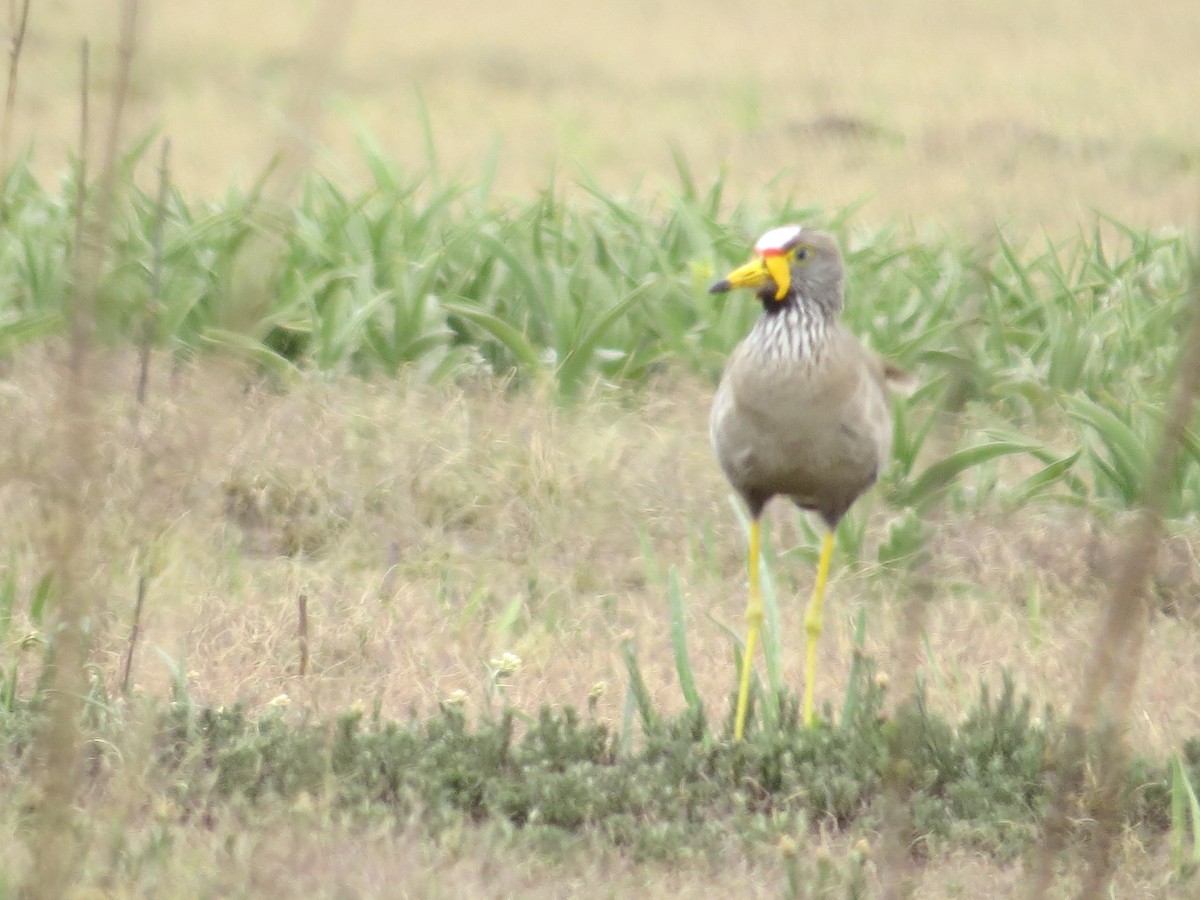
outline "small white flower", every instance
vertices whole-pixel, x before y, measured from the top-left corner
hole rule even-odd
[[[520,657],[513,653],[509,652],[504,652],[499,658],[491,660],[491,665],[495,678],[505,677],[515,673],[522,667],[522,661]]]

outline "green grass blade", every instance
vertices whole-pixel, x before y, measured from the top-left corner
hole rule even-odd
[[[669,570],[667,590],[671,619],[670,623],[672,643],[681,690],[688,707],[703,715],[703,704],[695,683],[691,667],[687,644],[687,622],[686,611],[676,567],[672,565]]]
[[[0,698],[0,703],[7,712],[13,712],[16,705],[17,684],[19,673],[18,659],[14,658],[8,670],[3,689],[3,694]]]
[[[1185,847],[1188,831],[1188,819],[1187,796],[1184,787],[1187,781],[1186,774],[1180,754],[1176,753],[1170,757],[1170,854],[1172,867],[1177,874],[1182,874],[1186,869],[1186,854]]]
[[[4,639],[8,632],[10,625],[17,592],[17,583],[15,571],[10,568],[5,571],[3,579],[0,583],[0,640]]]
[[[861,607],[856,618],[854,636],[854,646],[845,699],[840,721],[843,727],[851,727],[857,718],[863,669],[865,664],[865,653],[866,609]]]
[[[1171,756],[1171,843],[1173,864],[1177,871],[1183,871],[1192,867],[1200,866],[1200,804],[1181,757],[1177,752]],[[1186,839],[1189,829],[1192,839],[1190,860],[1185,849]]]
[[[734,664],[736,668],[740,669],[741,657],[743,642],[742,637],[727,625],[714,617],[708,612],[707,616],[710,622],[726,635],[735,654]]]
[[[501,612],[493,626],[493,632],[497,639],[503,642],[509,640],[513,635],[524,610],[524,601],[522,595],[517,592]]]
[[[508,349],[515,359],[519,367],[533,374],[539,372],[542,368],[538,352],[523,332],[499,317],[481,308],[457,302],[443,303],[443,309],[450,314],[458,316],[477,326]]]
[[[1084,488],[1082,482],[1076,477],[1068,477],[1068,473],[1082,455],[1082,450],[1077,450],[1073,453],[1050,462],[1040,470],[1024,479],[1009,492],[1006,502],[1015,509],[1021,507],[1045,492],[1060,484],[1067,486],[1074,493],[1082,495]]]
[[[732,651],[732,669],[733,685],[730,695],[730,702],[726,719],[727,733],[731,735],[733,726],[738,688],[738,680],[740,676],[743,659],[744,644],[742,638],[725,624],[719,621],[709,614],[708,619],[728,638]],[[752,722],[758,705],[756,700],[761,694],[761,686],[756,674],[752,672],[751,681],[750,698],[747,725]]]
[[[697,188],[694,176],[687,162],[683,148],[676,141],[670,141],[670,150],[675,168],[683,200],[689,204],[695,202],[697,194]]]
[[[553,297],[547,296],[548,292],[545,282],[547,277],[545,267],[546,260],[539,259],[528,255],[524,256],[506,240],[486,231],[480,231],[472,236],[473,243],[490,257],[499,259],[524,291],[523,303],[526,308],[544,310],[548,303],[556,309],[563,304],[552,304]],[[485,298],[466,297],[462,299],[483,303]]]
[[[633,721],[637,706],[636,692],[631,681],[627,686],[622,716],[622,722],[619,743],[619,752],[622,757],[628,757],[632,754],[633,744]]]
[[[662,585],[662,576],[661,571],[650,535],[644,526],[639,523],[636,527],[636,534],[644,569],[649,582],[654,585]]]
[[[1191,865],[1200,867],[1200,802],[1193,786],[1185,771],[1182,780],[1187,797],[1191,820],[1192,840],[1192,852]]]
[[[765,728],[773,729],[778,726],[779,717],[785,694],[781,662],[781,627],[777,590],[772,570],[764,553],[760,561],[760,576],[764,615],[764,626],[762,630],[762,642],[765,668],[770,696],[775,702],[762,704],[762,712]],[[769,535],[764,528],[763,543],[769,542]]]
[[[587,368],[594,365],[597,346],[612,325],[627,314],[631,307],[644,298],[654,283],[646,282],[628,293],[625,297],[592,323],[582,338],[572,346],[566,357],[561,363],[558,370],[558,380],[560,385],[574,385],[580,383],[584,378]]]
[[[199,336],[202,343],[211,349],[229,352],[252,360],[265,370],[281,376],[289,376],[296,371],[291,362],[265,345],[260,341],[246,334],[206,325],[201,331]]]
[[[35,586],[31,599],[30,608],[30,619],[39,629],[42,627],[45,616],[46,607],[52,592],[53,576],[52,572],[47,572],[39,580]]]
[[[1102,448],[1093,452],[1094,464],[1105,476],[1124,502],[1133,504],[1139,492],[1142,474],[1149,469],[1150,451],[1147,444],[1130,425],[1111,410],[1086,397],[1078,396],[1069,399],[1067,409],[1070,416],[1091,429]]]
[[[633,639],[622,640],[621,651],[629,677],[629,683],[642,723],[644,732],[648,734],[658,731],[659,727],[659,721],[651,700],[650,695],[640,671]]]
[[[57,311],[42,311],[28,313],[10,321],[0,323],[0,356],[10,353],[18,346],[47,337],[58,332],[63,326],[62,314]]]
[[[419,85],[415,85],[414,91],[417,107],[418,118],[421,128],[421,133],[425,150],[426,162],[429,172],[435,182],[439,167],[439,162],[431,116],[424,94]]]
[[[900,487],[902,502],[907,505],[919,505],[930,501],[964,472],[979,465],[1006,455],[1032,452],[1038,449],[1036,445],[1005,440],[991,441],[958,451],[930,465],[914,480]]]

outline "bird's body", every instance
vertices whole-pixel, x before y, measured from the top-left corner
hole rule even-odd
[[[749,626],[735,721],[735,737],[741,738],[745,722],[751,660],[763,616],[758,571],[760,517],[768,501],[777,494],[788,497],[801,507],[818,513],[829,529],[822,550],[814,592],[805,620],[808,642],[804,717],[811,724],[816,640],[821,630],[822,603],[836,525],[857,498],[875,482],[890,453],[893,429],[887,385],[908,377],[862,345],[839,321],[843,300],[843,264],[836,242],[829,234],[787,225],[768,232],[756,245],[756,258],[713,286],[713,293],[740,287],[756,288],[765,312],[730,357],[714,399],[710,420],[710,437],[722,470],[751,513]]]
[[[892,427],[883,363],[836,323],[797,365],[792,359],[764,365],[754,333],[735,350],[716,394],[710,420],[710,435],[721,468],[735,490],[744,498],[753,515],[758,515],[771,496],[784,495],[801,507],[817,512],[829,527],[834,527],[857,497],[873,484],[887,459],[891,447]]]

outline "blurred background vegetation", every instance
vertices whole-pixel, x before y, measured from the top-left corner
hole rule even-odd
[[[5,743],[0,883],[59,897],[72,881],[108,896],[229,895],[389,896],[391,891],[528,894],[610,878],[628,891],[858,897],[921,878],[921,896],[1016,895],[1022,854],[1033,860],[1057,811],[1068,818],[1063,893],[1109,876],[1131,896],[1187,895],[1200,859],[1196,630],[1200,615],[1200,437],[1185,428],[1164,507],[1164,551],[1147,564],[1146,616],[1125,622],[1146,653],[1104,675],[1109,722],[1075,743],[1066,710],[1092,654],[1164,424],[1190,308],[1200,146],[1193,91],[1200,78],[1200,12],[1181,0],[1141,8],[1080,2],[829,4],[767,10],[756,4],[641,0],[578,8],[530,0],[489,7],[458,0],[413,10],[382,2],[143,4],[132,45],[118,46],[118,3],[48,0],[28,6],[0,199],[0,737]],[[754,303],[704,293],[764,228],[790,220],[830,229],[845,251],[849,327],[918,376],[917,393],[896,406],[895,463],[842,524],[823,664],[821,729],[797,727],[800,613],[818,535],[802,514],[773,509],[764,660],[747,744],[726,741],[745,578],[738,516],[707,448],[706,409],[725,358],[759,312]],[[122,58],[131,59],[119,154],[103,164]],[[80,147],[80,40],[91,44],[89,139]],[[68,631],[89,651],[67,684],[53,681]]]
[[[584,178],[617,195],[674,183],[673,153],[682,153],[702,184],[723,172],[733,198],[793,196],[803,204],[832,210],[861,203],[860,221],[962,229],[973,238],[999,225],[1069,235],[1097,209],[1131,226],[1179,225],[1194,220],[1200,127],[1192,111],[1200,24],[1189,0],[1168,0],[1143,7],[1073,0],[961,3],[925,0],[882,11],[870,2],[817,2],[796,10],[694,0],[620,0],[597,7],[568,8],[548,0],[518,0],[496,7],[460,0],[413,8],[375,0],[336,5],[267,0],[252,4],[215,0],[204,4],[143,4],[128,112],[129,135],[160,129],[175,145],[174,180],[192,196],[215,196],[255,181],[285,135],[315,142],[317,167],[347,188],[370,181],[358,144],[365,134],[404,171],[420,170],[427,162],[426,116],[443,170],[469,183],[492,171],[500,195],[524,195]],[[99,90],[109,87],[116,42],[115,3],[49,0],[34,4],[14,132],[17,146],[35,142],[37,172],[55,178],[77,142],[79,39],[91,37]],[[320,124],[294,121],[296,79],[314,62],[313,47],[335,45],[319,95]]]

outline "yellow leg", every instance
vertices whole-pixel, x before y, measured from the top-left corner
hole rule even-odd
[[[823,600],[834,542],[834,534],[831,530],[826,535],[823,542],[813,593],[804,620],[806,635],[806,677],[803,707],[804,724],[809,727],[813,726],[814,691],[817,645],[823,626]]]
[[[739,742],[743,737],[748,705],[750,683],[753,658],[764,614],[761,596],[760,577],[760,520],[755,518],[751,521],[748,556],[749,578],[749,597],[745,615],[747,623],[747,635],[744,648],[735,717],[734,740]]]

